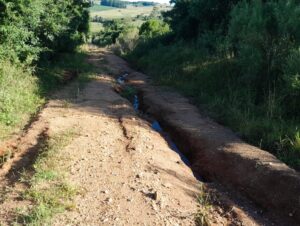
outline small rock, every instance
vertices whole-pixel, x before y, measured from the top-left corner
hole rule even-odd
[[[158,170],[154,170],[154,174],[157,174],[155,175],[159,174],[159,171]]]
[[[140,178],[138,179],[142,178],[143,174],[144,173],[140,173],[136,175],[136,178]]]
[[[155,203],[153,200],[152,205],[153,211],[154,209],[157,213],[159,209],[156,203]]]
[[[162,198],[158,203],[158,204],[162,210],[163,209],[164,209],[166,205],[165,206],[165,202]]]
[[[289,216],[292,217],[293,217],[293,213],[289,213]]]
[[[113,199],[111,198],[107,198],[105,201],[109,203],[112,203],[113,201]]]
[[[133,191],[136,191],[136,188],[135,187],[131,187],[129,188]]]
[[[164,183],[166,184],[162,184],[162,186],[167,188],[171,188],[173,186],[169,183]]]
[[[143,191],[144,194],[148,197],[156,201],[158,201],[159,197],[158,192],[157,191],[151,192],[145,192]]]

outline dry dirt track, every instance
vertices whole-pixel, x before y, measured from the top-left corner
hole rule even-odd
[[[82,191],[74,200],[75,209],[56,216],[52,221],[52,225],[183,225],[195,225],[195,215],[198,210],[197,195],[199,194],[200,182],[196,180],[190,168],[183,162],[178,154],[172,150],[162,136],[151,129],[151,125],[140,117],[133,109],[130,102],[123,98],[114,91],[113,86],[115,79],[110,76],[100,73],[98,77],[87,84],[84,89],[79,92],[75,99],[72,93],[72,87],[66,88],[54,96],[40,114],[39,118],[19,142],[25,153],[37,144],[38,135],[46,131],[51,136],[71,129],[76,131],[79,135],[67,147],[60,151],[64,155],[69,157],[68,161],[61,160],[58,164],[63,164],[68,170],[68,179]],[[19,190],[23,187],[15,180],[12,184],[11,177],[7,177],[6,172],[10,170],[5,168],[1,170],[1,189],[9,185],[14,192],[0,205],[0,219],[1,225],[11,225],[13,212],[16,208],[30,204],[18,199]],[[209,213],[214,225],[241,225],[238,221],[218,208]],[[101,68],[100,60],[104,56],[96,49],[91,54],[89,61]],[[249,218],[244,218],[244,225],[257,225]],[[15,161],[22,159],[22,155]]]

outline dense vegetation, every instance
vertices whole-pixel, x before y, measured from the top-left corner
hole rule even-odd
[[[8,135],[12,127],[26,121],[31,113],[35,112],[42,102],[42,95],[47,91],[51,84],[58,81],[58,77],[50,73],[46,73],[45,68],[50,67],[55,67],[52,61],[58,62],[63,53],[73,52],[77,46],[85,41],[88,30],[89,15],[86,9],[88,5],[84,0],[66,0],[62,1],[52,0],[0,0],[0,139]],[[38,74],[40,71],[40,77],[33,76],[33,74]]]
[[[119,8],[126,8],[126,3],[124,1],[118,0],[102,0],[101,3],[102,6],[107,6]]]
[[[300,6],[298,0],[228,0],[224,1],[214,0],[173,0],[174,6],[172,10],[164,13],[164,21],[148,21],[139,28],[139,34],[134,40],[133,48],[118,52],[126,57],[134,63],[141,69],[152,75],[156,82],[174,87],[190,97],[202,110],[220,122],[228,126],[249,142],[275,154],[281,159],[295,168],[300,169],[300,64]],[[117,37],[116,42],[119,50],[123,48]],[[132,40],[123,40],[123,43],[131,43]]]

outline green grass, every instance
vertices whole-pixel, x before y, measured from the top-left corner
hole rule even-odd
[[[34,169],[34,173],[32,177],[30,172],[24,173],[21,181],[25,182],[31,186],[22,193],[22,198],[31,202],[32,206],[16,210],[16,224],[29,225],[49,225],[54,215],[75,208],[72,199],[77,193],[77,189],[73,186],[67,180],[65,176],[66,170],[63,166],[65,165],[63,161],[69,161],[62,151],[73,139],[76,135],[75,131],[70,130],[62,133],[58,134],[46,141],[45,146],[39,151],[41,153],[33,167]]]
[[[39,80],[40,94],[47,95],[51,91],[56,90],[66,84],[64,76],[68,72],[74,73],[78,75],[81,75],[80,78],[86,77],[86,73],[92,73],[94,70],[92,66],[86,62],[87,56],[85,52],[81,51],[77,51],[77,52],[59,55],[55,56],[57,57],[51,61],[47,61],[40,64],[37,72]]]
[[[209,226],[210,224],[210,212],[212,208],[212,203],[211,198],[209,193],[204,187],[204,185],[201,185],[199,191],[199,193],[197,197],[198,205],[198,210],[195,216],[195,222],[197,226]]]
[[[66,84],[65,77],[66,73],[73,73],[78,75],[77,80],[79,89],[96,74],[95,73],[94,67],[87,63],[86,60],[87,55],[83,51],[79,50],[77,52],[66,54],[57,55],[52,61],[44,61],[38,65],[37,69],[30,71],[26,70],[20,66],[10,64],[9,62],[4,61],[0,62],[0,141],[7,139],[13,134],[19,132],[29,121],[32,116],[40,109],[47,99],[49,95]]]
[[[238,67],[232,59],[209,57],[192,45],[180,43],[167,46],[151,44],[139,46],[131,55],[126,57],[139,68],[151,75],[154,80],[157,84],[172,87],[191,99],[193,103],[199,107],[203,113],[208,115],[220,123],[229,127],[245,140],[250,143],[274,154],[280,159],[292,167],[300,170],[300,161],[299,134],[300,120],[285,117],[282,113],[281,105],[278,103],[276,98],[271,97],[270,100],[262,102],[259,106],[255,104],[255,96],[252,91],[251,86],[246,83],[242,83],[237,79],[240,76]]]
[[[91,12],[98,12],[105,11],[109,10],[116,9],[115,7],[104,6],[100,5],[95,5],[89,8],[90,13]]]
[[[22,127],[29,119],[31,114],[35,113],[39,106],[40,106],[44,103],[44,99],[39,93],[38,79],[31,74],[33,72],[27,71],[20,66],[13,65],[6,61],[0,61],[0,68],[0,140],[7,138],[11,133],[15,132],[15,128]]]

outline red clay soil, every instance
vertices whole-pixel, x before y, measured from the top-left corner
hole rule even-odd
[[[123,59],[108,53],[106,58],[111,67],[115,67],[117,72],[121,73],[125,71],[129,72],[129,83],[134,86],[140,91],[143,105],[144,111],[155,117],[164,126],[191,161],[193,170],[208,180],[217,181],[225,185],[233,188],[241,192],[267,211],[287,218],[292,219],[300,224],[300,174],[279,160],[273,155],[256,147],[247,144],[236,136],[232,131],[214,122],[208,118],[203,116],[196,107],[189,103],[187,99],[177,93],[171,91],[167,91],[157,86],[151,85],[151,80],[144,74],[135,71],[131,69]]]

